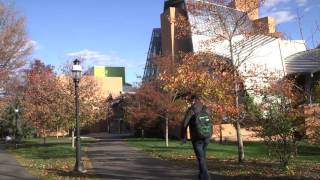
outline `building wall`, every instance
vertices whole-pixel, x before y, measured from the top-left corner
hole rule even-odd
[[[120,91],[122,94],[123,90],[123,85],[122,83],[123,81],[121,77],[94,77],[95,81],[97,82],[100,87],[101,91],[101,93],[105,98],[109,96],[111,93],[112,97],[116,97],[120,95]]]
[[[103,100],[105,100],[109,97],[110,93],[114,99],[117,97],[122,93],[123,89],[123,83],[122,77],[102,77],[104,76],[92,77],[99,87],[99,91],[98,93]],[[92,124],[87,125],[87,126],[82,128],[83,133],[90,133],[107,132],[107,123],[106,116],[101,116],[96,118],[97,121]]]
[[[178,56],[180,52],[192,52],[193,50],[192,44],[192,40],[190,36],[180,37],[179,38],[177,34],[179,30],[174,24],[174,20],[182,16],[186,17],[187,16],[185,11],[174,7],[170,7],[162,14],[161,15],[161,31],[162,55],[165,56],[171,56],[172,54],[172,47],[174,47],[174,54],[176,58]]]
[[[237,141],[237,136],[235,127],[231,124],[223,124],[221,125],[222,133],[222,141]],[[262,141],[263,139],[258,137],[256,132],[252,130],[245,128],[241,128],[240,133],[241,131],[241,136],[244,142],[245,141]],[[220,126],[218,125],[214,125],[213,128],[214,132],[212,136],[212,139],[216,140],[214,141],[219,141],[220,139]],[[187,133],[188,139],[190,139],[189,128],[188,131],[188,135]]]
[[[93,75],[95,77],[121,77],[123,85],[125,84],[125,68],[123,67],[115,67],[99,66],[94,66]]]
[[[249,13],[248,14],[248,18],[249,16],[250,20],[253,20],[258,19],[259,15],[259,9],[258,11],[259,1],[261,0],[233,0],[232,4],[231,2],[231,7],[238,10]]]
[[[244,13],[249,11],[253,13],[247,15],[248,16],[243,25],[251,32],[251,27],[263,29],[263,31],[255,32],[260,34],[263,39],[268,39],[270,37],[266,42],[256,40],[255,44],[248,42],[245,46],[246,49],[242,52],[241,57],[247,57],[254,49],[254,53],[250,56],[250,63],[254,63],[255,66],[259,65],[279,71],[284,71],[282,60],[290,55],[301,51],[305,50],[304,43],[303,41],[287,41],[279,39],[281,33],[276,32],[275,19],[271,17],[264,17],[259,19],[258,12],[258,5],[260,0],[255,0],[249,5],[246,0],[233,0],[230,5],[232,8],[212,3],[212,5],[219,9],[219,12],[226,13],[230,16],[239,16]],[[161,31],[162,55],[169,57],[173,55],[175,56],[175,63],[178,59],[177,58],[180,52],[186,52],[211,51],[214,53],[228,58],[229,54],[228,41],[212,42],[212,38],[214,37],[197,34],[199,29],[207,31],[217,31],[215,28],[206,26],[209,24],[212,25],[217,23],[211,22],[206,22],[208,18],[200,16],[193,16],[186,7],[186,9],[173,7],[167,7],[161,15]],[[186,17],[191,25],[192,29],[191,34],[182,38],[181,37],[177,38],[177,34],[181,35],[181,30],[174,25],[177,18],[178,20],[180,16]],[[234,42],[238,42],[242,40],[251,41],[240,35],[234,38]],[[208,42],[211,42],[212,47],[208,47]],[[273,43],[270,43],[271,37],[277,37],[272,39]],[[207,33],[211,35],[216,34],[214,33]],[[279,41],[275,41],[278,37]]]
[[[287,57],[298,52],[305,51],[306,49],[303,40],[284,40],[270,36],[264,35],[258,35],[250,37],[240,35],[233,38],[233,44],[243,44],[243,47],[237,49],[234,53],[234,64],[240,64],[239,69],[242,75],[246,76],[245,84],[248,89],[258,88],[262,88],[266,85],[265,80],[266,77],[275,76],[276,74],[279,78],[286,75],[286,71],[284,62]],[[203,35],[193,35],[192,37],[193,39],[194,51],[197,52],[208,50],[223,57],[230,58],[229,46],[229,42],[226,40],[214,43],[204,49],[201,45],[203,41],[207,41],[211,38]]]
[[[258,19],[257,19],[253,21],[254,25],[254,30],[255,28],[256,33],[261,33],[265,34],[272,33],[276,33],[276,28],[275,19],[272,17],[267,16],[269,17],[265,17]]]
[[[289,56],[298,52],[304,51],[305,49],[304,42],[302,41],[290,41],[273,38],[269,41],[265,43],[262,43],[258,46],[254,47],[254,49],[250,50],[251,55],[247,58],[247,65],[249,64],[248,63],[263,66],[267,69],[271,71],[278,71],[285,72],[284,59]],[[240,55],[242,56],[241,60],[245,60],[245,58],[249,54],[244,54]],[[244,67],[245,63],[242,68],[243,72],[245,69],[245,65]]]
[[[237,141],[237,136],[235,127],[231,124],[222,124],[222,141]],[[252,130],[244,128],[241,128],[240,133],[241,131],[241,136],[244,142],[245,141],[262,141],[263,139],[258,137],[256,132]],[[220,127],[221,126],[218,125],[214,126],[214,133],[212,139],[216,140],[214,141],[219,141],[220,139]]]
[[[120,91],[121,93],[123,90],[122,78],[120,77],[97,77],[87,76],[83,76],[83,77],[80,82],[82,81],[86,81],[87,78],[93,79],[97,84],[99,87],[99,92],[96,92],[103,98],[107,98],[111,93],[113,97],[116,97],[120,95]],[[68,83],[69,77],[63,75],[58,77],[61,83]]]

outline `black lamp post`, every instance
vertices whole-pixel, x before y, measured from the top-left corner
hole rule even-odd
[[[75,110],[76,116],[76,161],[74,169],[75,173],[76,172],[82,173],[85,172],[82,161],[81,160],[81,152],[80,133],[79,114],[80,113],[79,102],[79,83],[81,78],[82,68],[78,59],[76,59],[73,61],[72,74],[75,85],[75,100],[76,112]]]
[[[15,109],[15,142],[17,142],[18,136],[18,117],[19,109]]]

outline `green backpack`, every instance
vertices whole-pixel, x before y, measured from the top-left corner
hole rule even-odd
[[[195,113],[195,129],[198,137],[202,139],[209,138],[211,138],[213,133],[213,126],[212,121],[209,115],[206,110],[206,107],[203,107],[201,111],[199,113]]]

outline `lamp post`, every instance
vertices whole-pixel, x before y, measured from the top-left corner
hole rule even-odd
[[[14,136],[15,140],[14,138],[15,142],[17,142],[18,134],[18,116],[19,110],[17,107],[15,110],[15,138]]]
[[[82,68],[78,59],[76,59],[73,61],[72,74],[75,86],[75,102],[76,110],[75,108],[76,118],[76,161],[74,169],[75,172],[81,173],[85,172],[82,161],[81,160],[81,152],[80,133],[79,114],[80,113],[79,102],[79,83],[81,78]]]

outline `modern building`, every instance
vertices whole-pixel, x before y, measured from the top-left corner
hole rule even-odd
[[[125,68],[123,67],[117,67],[99,66],[95,66],[91,68],[86,72],[86,75],[93,76],[94,78],[101,87],[101,90],[105,96],[107,98],[110,94],[114,97],[118,96],[122,93],[124,92],[124,87],[129,85],[125,83]]]
[[[320,79],[320,44],[317,48],[299,52],[285,58],[286,75],[289,76],[294,77],[298,86],[306,92],[309,97],[309,102],[307,103],[312,103],[316,100],[313,94],[313,89]]]
[[[157,71],[156,65],[151,61],[156,57],[161,56],[162,52],[161,37],[161,28],[154,28],[152,32],[151,41],[149,47],[148,53],[147,55],[147,59],[144,72],[143,79],[144,81],[145,79],[146,78],[151,77],[155,75],[156,75]]]
[[[230,44],[228,39],[215,40],[214,42],[209,42],[211,41],[224,33],[219,20],[217,20],[218,16],[224,17],[224,24],[230,24],[231,30],[240,19],[241,21],[240,25],[235,30],[240,32],[235,33],[232,39],[234,65],[239,65],[241,73],[246,73],[248,67],[261,67],[268,71],[276,71],[285,76],[287,72],[285,64],[285,59],[294,54],[306,50],[304,41],[300,40],[286,40],[282,38],[282,33],[276,31],[275,19],[272,17],[259,17],[259,9],[256,8],[247,13],[248,7],[242,0],[234,0],[229,4],[225,5],[217,4],[202,0],[212,11],[218,15],[208,18],[207,11],[203,9],[194,13],[184,0],[167,0],[164,4],[164,10],[161,16],[161,28],[155,28],[153,31],[150,44],[143,78],[144,80],[157,74],[157,68],[153,59],[159,56],[172,57],[172,61],[179,62],[179,52],[197,52],[208,51],[226,58],[231,58],[229,48]],[[187,19],[191,32],[182,38],[178,36],[181,30],[177,21],[183,17]],[[248,89],[250,89],[252,79],[244,82]],[[259,3],[259,0],[251,2]],[[256,35],[247,36],[250,33]]]
[[[319,116],[320,112],[320,106],[319,93],[316,89],[319,87],[320,77],[320,44],[317,48],[304,51],[296,53],[290,56],[285,59],[285,64],[287,71],[287,76],[292,77],[296,80],[296,84],[305,94],[308,97],[305,103],[304,109],[305,119],[304,118],[305,126],[305,134],[311,142],[315,141],[319,135],[318,131],[320,126],[320,120]]]
[[[107,112],[106,111],[107,116],[102,118],[96,123],[88,127],[86,127],[86,131],[91,132],[97,132],[120,133],[127,133],[129,130],[129,125],[125,120],[123,106],[123,99],[125,94],[129,94],[133,92],[133,88],[131,84],[127,83],[126,84],[125,68],[123,67],[96,66],[91,67],[85,74],[93,77],[100,87],[101,94],[102,92],[102,97],[107,100],[106,106]]]
[[[210,52],[229,60],[235,65],[239,67],[239,71],[244,75],[248,72],[248,68],[256,68],[262,71],[277,72],[282,78],[291,73],[292,69],[293,58],[289,58],[297,53],[301,53],[307,49],[303,40],[286,40],[282,37],[282,33],[276,31],[276,20],[272,17],[259,17],[259,9],[257,8],[259,0],[252,1],[253,7],[241,0],[233,0],[228,4],[217,4],[204,0],[194,0],[193,2],[202,2],[209,8],[197,10],[195,14],[193,9],[189,6],[185,0],[168,0],[164,2],[164,12],[160,15],[161,23],[161,27],[153,29],[143,77],[144,81],[158,75],[158,70],[155,61],[158,56],[167,57],[173,63],[179,62],[179,58],[178,54],[181,52]],[[225,124],[223,128],[228,140],[236,140],[235,131],[232,125]],[[184,38],[179,37],[181,29],[178,22],[181,18],[186,20],[190,28],[188,33],[182,36]],[[254,76],[245,80],[244,85],[245,89],[251,89],[253,82],[257,82],[261,76]],[[227,32],[234,35],[231,40],[219,37],[228,31],[236,30],[233,32]],[[254,133],[242,129],[242,134],[247,134],[248,136],[242,138],[249,141]],[[234,48],[232,49],[233,59],[231,57],[230,45]],[[261,87],[265,85],[261,82]]]
[[[94,67],[90,69],[88,73],[94,76],[95,77],[121,77],[122,79],[122,84],[125,84],[125,68],[123,67],[117,67],[99,66],[94,66]]]

